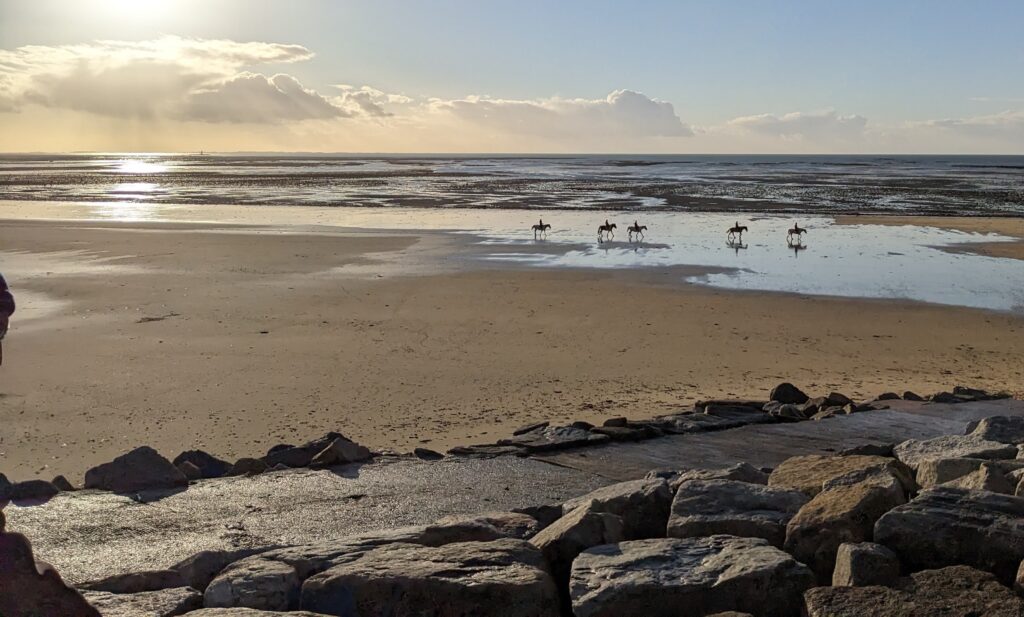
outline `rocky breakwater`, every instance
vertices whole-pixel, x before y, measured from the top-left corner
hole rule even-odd
[[[1024,420],[993,416],[970,426],[966,434],[886,445],[859,446],[843,453],[792,457],[770,470],[739,464],[727,468],[655,471],[644,478],[610,485],[557,505],[538,505],[511,512],[492,512],[442,519],[433,524],[291,546],[250,549],[246,554],[207,551],[165,570],[133,573],[83,585],[85,598],[104,615],[331,615],[339,617],[400,616],[559,617],[699,617],[718,615],[841,617],[880,616],[1024,616],[1024,497],[1017,463],[1024,461]],[[919,479],[925,471],[931,486],[922,489]]]

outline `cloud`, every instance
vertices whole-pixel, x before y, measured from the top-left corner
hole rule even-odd
[[[671,103],[650,98],[639,92],[628,90],[615,90],[603,99],[569,99],[557,98],[526,100],[513,100],[476,96],[453,100],[431,99],[428,106],[434,113],[446,113],[463,120],[505,133],[551,136],[574,136],[578,137],[620,135],[632,137],[679,137],[693,135],[692,129],[677,116]]]
[[[840,115],[832,110],[817,112],[794,112],[779,116],[772,114],[764,114],[734,118],[726,123],[726,128],[746,132],[797,140],[846,139],[861,137],[867,126],[867,119],[859,115]]]
[[[299,45],[188,38],[169,36],[147,41],[98,41],[84,44],[53,46],[26,46],[11,50],[0,50],[0,109],[15,110],[27,105],[79,111],[121,118],[181,117],[212,122],[265,122],[320,118],[347,114],[325,98],[301,86],[293,77],[281,73],[270,78],[241,70],[246,67],[272,63],[295,63],[313,58],[313,52]]]
[[[1000,113],[963,118],[951,118],[912,122],[907,123],[907,128],[911,129],[989,137],[998,137],[1009,138],[1024,135],[1024,110],[1009,110]]]

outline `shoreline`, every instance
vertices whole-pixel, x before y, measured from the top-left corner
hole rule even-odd
[[[8,476],[18,480],[76,474],[143,442],[167,453],[194,446],[234,458],[334,429],[372,448],[409,451],[418,446],[435,449],[492,440],[530,422],[584,420],[597,424],[613,416],[645,417],[674,411],[700,397],[743,397],[787,379],[813,390],[836,390],[864,399],[898,386],[929,393],[963,383],[1024,393],[1024,375],[1014,362],[1022,350],[1010,332],[1024,331],[1024,318],[1010,314],[913,302],[729,290],[684,283],[678,269],[540,268],[497,263],[466,265],[469,235],[440,233],[332,231],[247,229],[138,223],[98,224],[93,221],[6,222],[0,240],[28,277],[16,277],[18,287],[59,303],[33,319],[31,303],[20,306],[5,344],[0,419],[12,437],[0,443]]]

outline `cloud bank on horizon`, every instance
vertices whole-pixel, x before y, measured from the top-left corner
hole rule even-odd
[[[0,50],[0,151],[81,150],[269,150],[431,152],[945,152],[1024,153],[1024,110],[1012,108],[988,115],[962,118],[927,118],[890,126],[875,125],[866,117],[830,109],[765,112],[728,119],[716,125],[696,126],[684,121],[674,104],[631,89],[617,88],[601,99],[556,97],[523,100],[471,94],[455,99],[388,93],[366,85],[341,84],[315,90],[288,72],[269,72],[268,66],[285,68],[314,58],[314,52],[303,45],[166,36],[146,41],[103,40],[71,45],[32,45]]]

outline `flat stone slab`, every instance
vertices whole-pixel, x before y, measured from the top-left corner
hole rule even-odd
[[[135,571],[164,569],[203,550],[231,550],[249,547],[311,544],[331,539],[411,525],[427,524],[448,515],[560,503],[610,483],[605,478],[524,458],[500,457],[492,459],[449,459],[425,462],[415,459],[385,459],[362,465],[349,465],[331,470],[296,470],[202,481],[179,493],[147,492],[148,503],[139,503],[126,496],[94,491],[64,492],[42,505],[25,508],[12,503],[4,510],[10,530],[28,535],[39,558],[54,565],[65,580],[74,583]]]

